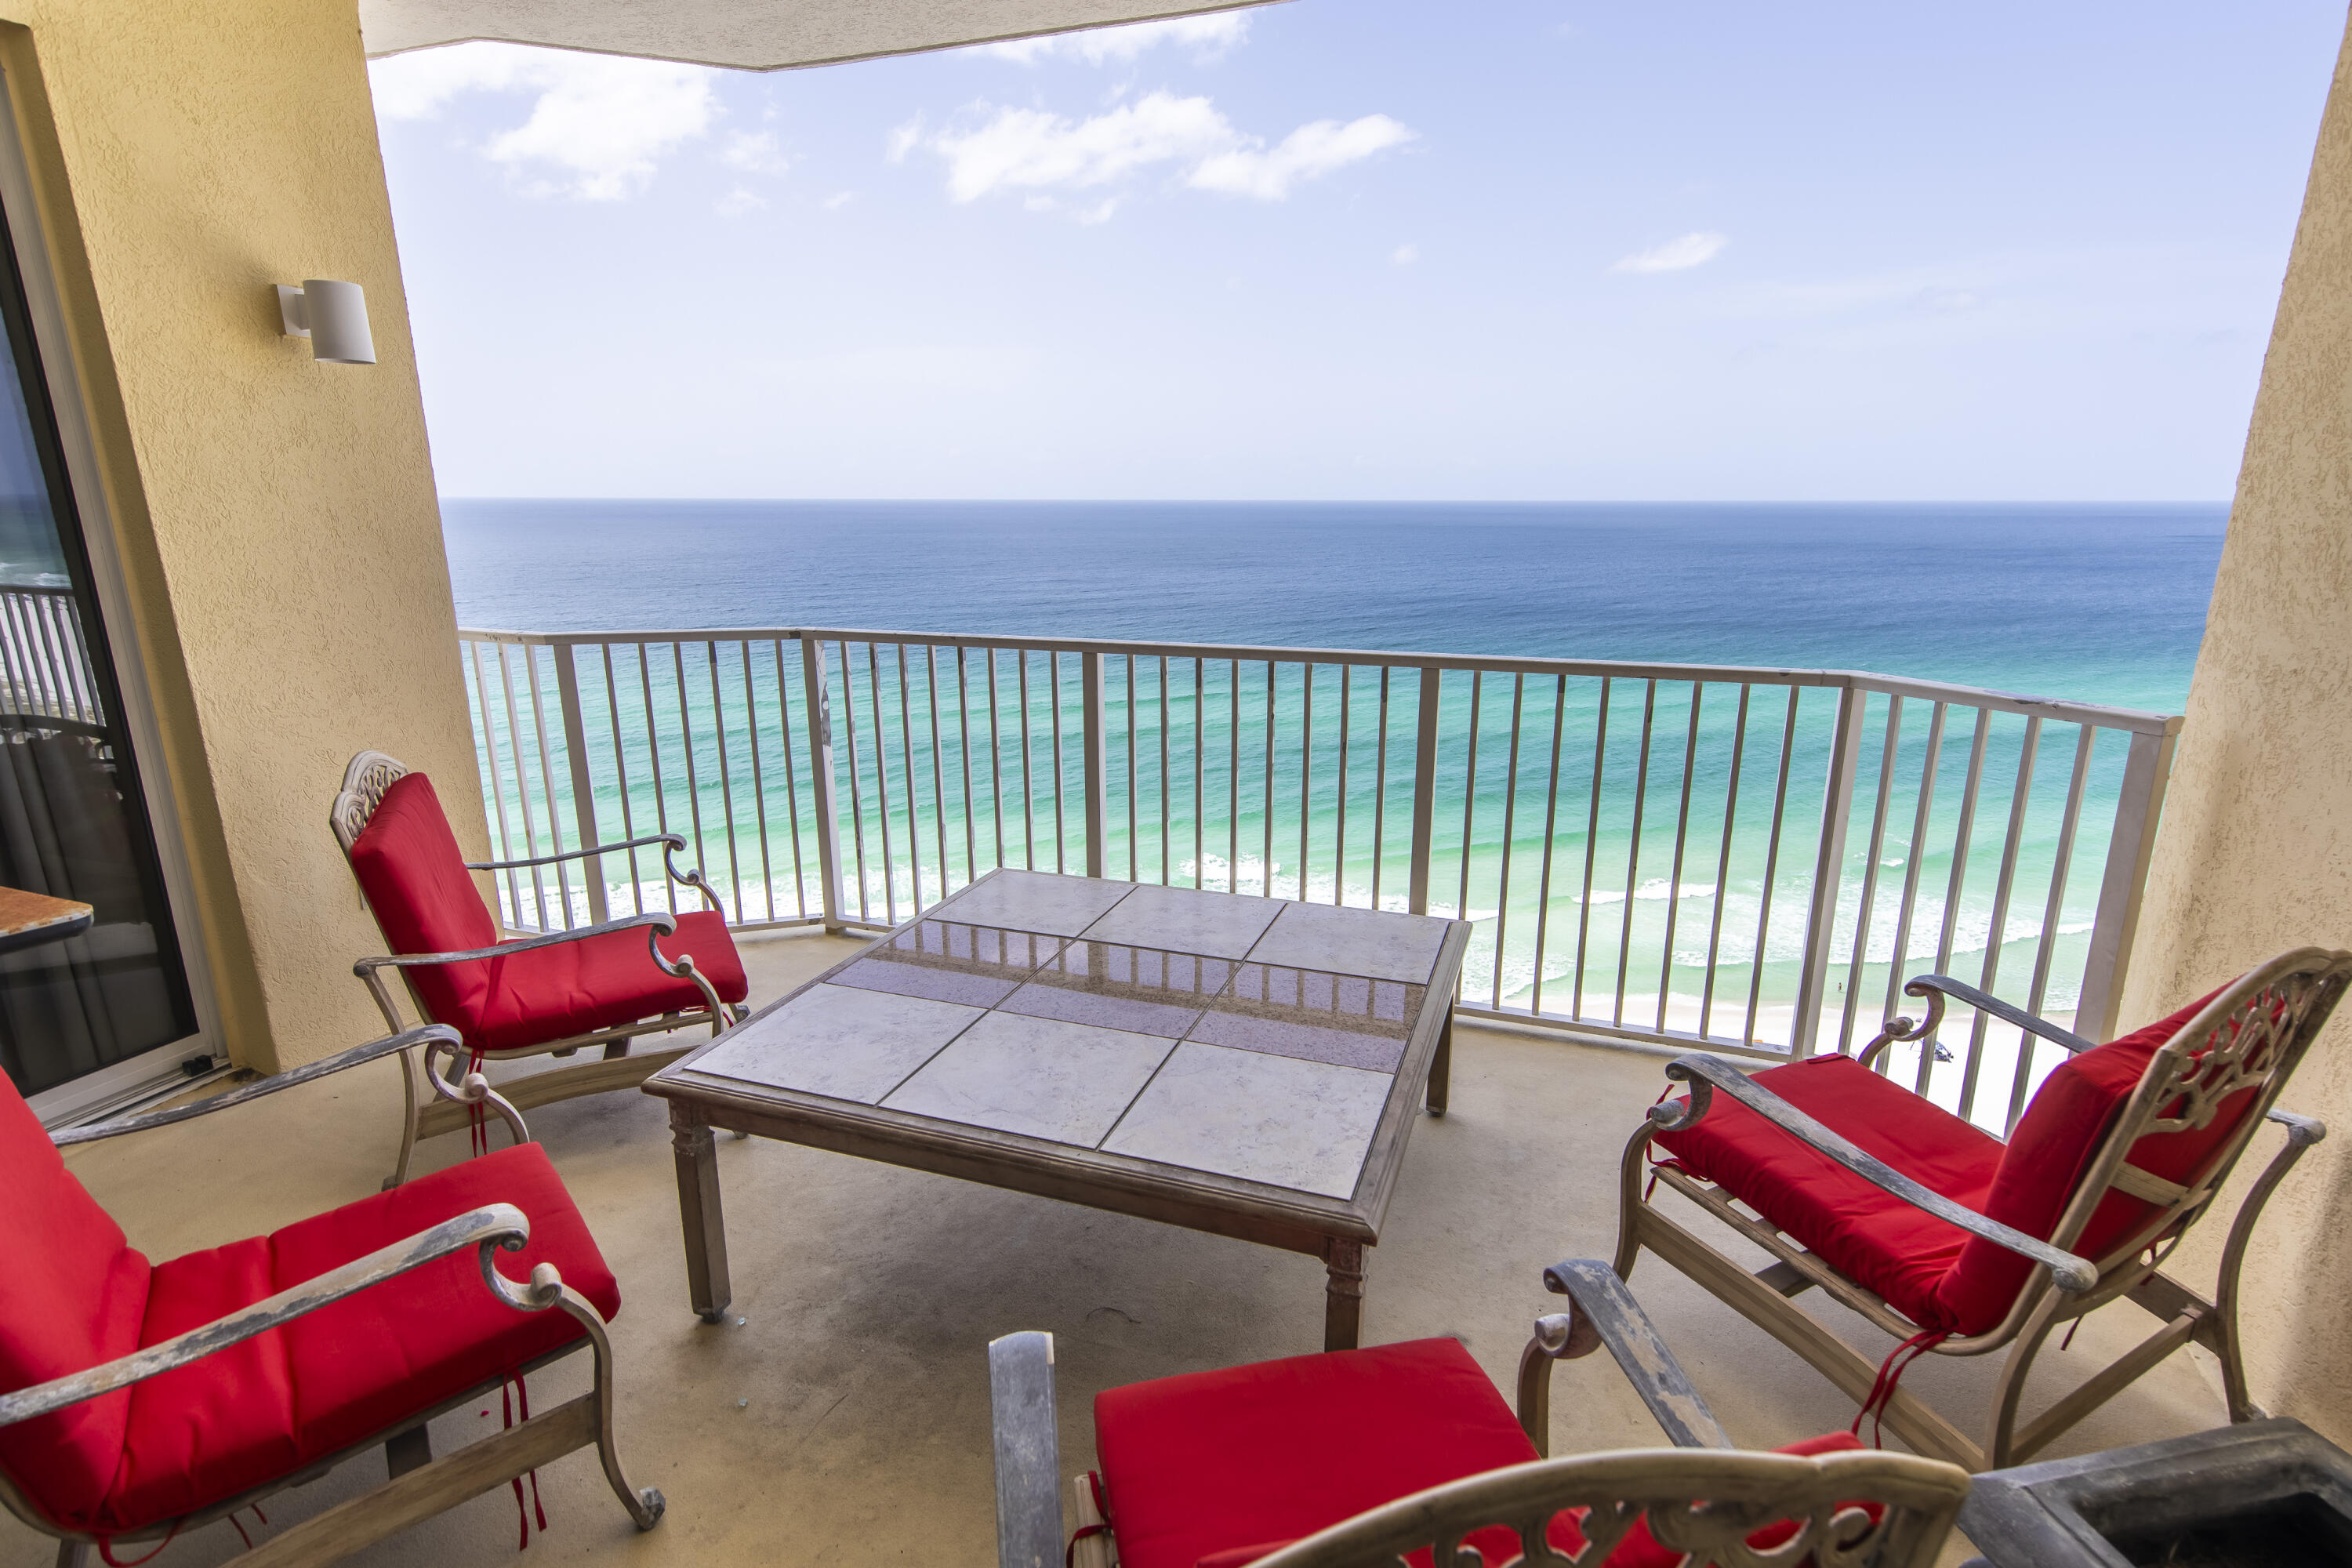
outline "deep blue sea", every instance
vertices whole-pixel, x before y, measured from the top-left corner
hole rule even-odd
[[[1175,504],[446,500],[443,508],[460,625],[523,632],[773,627],[1045,636],[1861,670],[2178,713],[2186,699],[2227,516],[2211,506]],[[1729,688],[1452,679],[1443,735],[1431,909],[1479,921],[1465,987],[1496,1005],[1621,1016],[1702,1005],[1695,987],[1743,998],[1752,1014],[1794,997],[1809,896],[1811,849],[1773,859],[1777,717],[1736,743]],[[2093,757],[2082,834],[2064,826],[2074,735],[2054,725],[2025,755],[2013,716],[1979,734],[1987,783],[1973,837],[1957,781],[1968,770],[1972,720],[1929,731],[1931,703],[1902,709],[1897,745],[1881,758],[1886,699],[1873,700],[1848,854],[1838,876],[1850,1024],[1924,963],[1997,968],[2053,1009],[2072,1006],[2087,950],[2122,759],[2118,738]],[[1393,832],[1376,847],[1360,825],[1374,782],[1367,687],[1349,719],[1328,665],[1310,692],[1293,668],[1107,662],[1118,872],[1304,898],[1401,906],[1410,867]],[[860,805],[852,893],[879,921],[998,862],[1055,864],[1063,774],[971,834],[951,787],[959,773],[1029,778],[1031,733],[1078,733],[1076,671],[1066,662],[1057,696],[1042,665],[971,670],[859,653],[836,676],[836,705],[855,710],[843,764]],[[625,774],[644,782],[686,679],[639,679],[628,652],[581,677],[600,822],[621,815]],[[782,658],[709,685],[740,739],[730,754],[703,723],[685,815],[733,821],[726,792],[762,795],[742,754],[756,728],[779,750],[797,722]],[[706,867],[726,858],[739,919],[789,918],[809,905],[802,874],[772,869],[770,848],[813,803],[762,802],[791,820],[699,847]],[[1832,700],[1791,713],[1790,821],[1818,820]],[[1314,726],[1325,760],[1311,780],[1234,708]],[[1548,832],[1544,737],[1568,735],[1567,805]],[[2016,817],[2016,896],[1998,876],[2011,784],[2031,775]],[[1589,818],[1579,803],[1604,735],[1612,783]],[[1676,821],[1740,827],[1685,855]],[[1356,774],[1329,764],[1340,718],[1359,747]],[[1916,918],[1897,929],[1892,889],[1916,883]],[[1873,795],[1886,827],[1869,855]]]
[[[448,500],[442,503],[457,604],[463,626],[532,630],[810,626],[1162,639],[1867,669],[2027,693],[2176,711],[2185,699],[2226,521],[2227,505],[1739,505]]]

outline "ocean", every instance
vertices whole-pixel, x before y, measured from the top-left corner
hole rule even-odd
[[[1853,669],[2168,713],[2184,703],[2227,517],[2222,504],[2104,506],[768,502],[447,500],[443,512],[461,626],[539,632],[810,626]],[[1813,691],[1786,731],[1759,708],[1742,752],[1727,688],[1680,686],[1448,679],[1432,909],[1481,922],[1465,970],[1465,1000],[1568,1012],[1630,1026],[1785,1037],[1803,935],[1811,840],[1777,864],[1762,826],[1783,744],[1790,821],[1818,820],[1832,695]],[[2073,1006],[2123,753],[2111,736],[2087,762],[2080,837],[2059,866],[2075,731],[2054,725],[2025,756],[2023,721],[2005,716],[1975,739],[1987,784],[1972,839],[1958,802],[1972,735],[1959,716],[1929,752],[1929,703],[1912,701],[1885,745],[1886,700],[1873,698],[1839,899],[1849,1019],[1874,1024],[1879,994],[1933,958],[1974,979],[1994,942],[2000,839],[2023,775],[2019,868],[1994,963],[2016,993],[2027,971],[2047,971],[2045,1010]],[[1178,662],[1163,696],[1152,663],[1138,660],[1133,701],[1110,666],[1113,873],[1369,904],[1401,907],[1409,871],[1394,833],[1411,796],[1400,767],[1387,774],[1388,838],[1367,844],[1371,672],[1349,687],[1356,774],[1332,777],[1337,669],[1304,679]],[[963,712],[978,686],[887,645],[846,656],[834,698],[865,726],[852,899],[888,919],[996,862],[991,834],[1010,835],[1006,858],[1049,866],[1076,844],[1052,794],[971,831],[952,819],[958,768],[1025,777],[1031,756],[948,731],[939,742],[892,716],[906,680],[919,717],[937,689]],[[618,759],[596,778],[599,823],[609,822],[682,708],[647,680],[641,727],[622,702],[641,679],[623,668],[601,695],[582,677],[592,752]],[[706,867],[726,858],[739,918],[792,917],[811,889],[743,836],[698,847]],[[711,699],[748,739],[755,721],[781,746],[800,699],[745,652],[741,679],[711,670]],[[1016,664],[1002,664],[1006,694],[986,709],[1048,729],[1056,701],[1042,665],[1015,700]],[[752,784],[707,734],[695,741],[702,805]],[[1270,710],[1286,735],[1317,730],[1314,776],[1257,734]],[[1916,884],[1915,918],[1900,931],[1884,905],[1897,883]],[[1560,811],[1535,810],[1564,735]],[[1884,794],[1889,827],[1871,871],[1868,805]],[[1604,752],[1612,783],[1587,816],[1586,773]],[[1076,734],[1076,672],[1066,659],[1058,705]],[[1405,698],[1389,731],[1411,758],[1412,713]],[[1681,815],[1708,828],[1685,855],[1675,825]],[[1698,1015],[1703,987],[1735,1016]],[[1502,763],[1515,718],[1528,742]],[[1880,913],[1859,927],[1874,877]]]

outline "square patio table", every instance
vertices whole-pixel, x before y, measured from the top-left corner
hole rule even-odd
[[[1325,1348],[1353,1348],[1360,1336],[1365,1248],[1377,1243],[1419,1100],[1438,1116],[1446,1106],[1453,1000],[1471,926],[1438,918],[1007,868],[993,871],[646,1079],[643,1089],[669,1102],[692,1309],[715,1322],[731,1300],[713,1129],[772,1138],[1310,1254],[1327,1264]]]

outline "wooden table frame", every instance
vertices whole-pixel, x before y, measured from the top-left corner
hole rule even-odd
[[[1447,1106],[1453,1019],[1451,1004],[1431,1005],[1454,994],[1472,927],[1455,921],[1442,942],[1426,992],[1349,1198],[1341,1199],[879,1107],[713,1077],[688,1078],[698,1058],[730,1037],[706,1042],[645,1081],[643,1091],[668,1100],[691,1307],[707,1322],[718,1322],[732,1300],[714,1130],[761,1136],[1173,1225],[1317,1257],[1326,1263],[1325,1349],[1354,1348],[1360,1342],[1366,1249],[1377,1243],[1420,1099],[1431,1116],[1444,1116]],[[751,1016],[753,1022],[887,943],[897,931],[886,934]],[[915,919],[953,918],[951,897]]]

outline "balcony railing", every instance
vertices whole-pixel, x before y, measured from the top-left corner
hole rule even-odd
[[[103,737],[107,721],[73,592],[70,587],[0,584],[0,726],[12,731],[29,729],[62,730]]]
[[[906,919],[1000,865],[1464,917],[1477,924],[1458,1010],[1475,1018],[1781,1058],[1856,1047],[1894,1010],[1909,973],[1948,971],[2097,1037],[2111,1032],[2179,718],[1856,672],[839,630],[766,629],[551,634],[460,632],[488,809],[499,859],[663,831],[683,832],[737,925],[876,930]],[[1886,1065],[1965,1117],[2004,1127],[2057,1055],[1990,1018],[1956,1011],[1940,1045],[1887,1052]],[[567,926],[668,905],[656,857],[637,853],[502,879],[503,915],[517,929]]]

